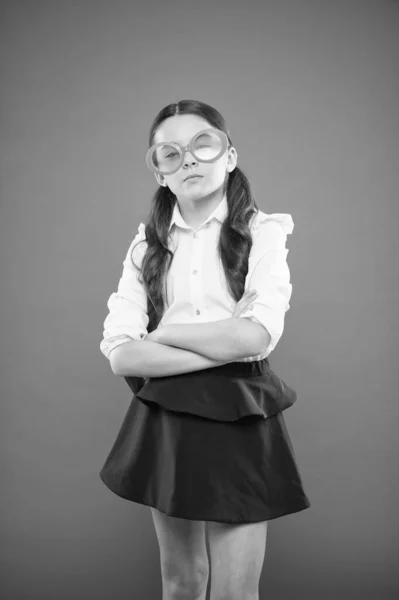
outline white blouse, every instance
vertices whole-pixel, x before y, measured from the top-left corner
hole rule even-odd
[[[196,230],[185,222],[180,212],[178,203],[175,204],[169,230],[169,247],[175,254],[167,276],[167,300],[160,325],[209,322],[232,318],[237,303],[228,291],[227,282],[217,248],[221,226],[228,213],[226,194],[219,205],[200,227]],[[283,332],[285,312],[289,310],[292,291],[289,268],[286,260],[289,251],[286,247],[287,234],[291,234],[294,226],[292,215],[283,213],[267,214],[259,210],[252,218],[249,225],[254,242],[250,253],[244,293],[255,288],[259,295],[252,301],[253,307],[240,314],[240,318],[246,317],[264,326],[272,338],[266,351],[259,355],[244,358],[236,362],[249,362],[267,357],[276,346]],[[132,248],[141,240],[145,240],[145,225],[140,223],[137,234],[130,245],[123,263],[123,271],[116,291],[111,294],[107,302],[109,311],[104,322],[103,339],[100,344],[100,350],[109,360],[111,351],[119,345],[134,340],[142,340],[147,334],[148,317],[145,287],[138,280],[139,273],[130,259]],[[140,267],[147,246],[147,242],[136,245],[133,255],[134,261]]]

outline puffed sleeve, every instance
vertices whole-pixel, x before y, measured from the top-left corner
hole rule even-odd
[[[138,242],[145,239],[145,225],[140,223],[137,234],[130,245],[123,263],[122,274],[118,284],[117,291],[112,293],[106,303],[109,310],[104,322],[103,338],[100,344],[100,351],[109,359],[112,350],[122,344],[130,341],[143,339],[147,333],[147,326],[149,321],[145,288],[138,280],[139,273],[132,261],[132,250],[135,246],[133,253],[134,262],[140,267],[145,253],[147,244]]]
[[[285,314],[290,308],[289,302],[292,292],[292,285],[290,281],[290,271],[286,260],[289,251],[286,247],[287,235],[292,233],[294,226],[291,214],[275,213],[268,215],[263,213],[256,221],[252,232],[253,238],[253,244],[249,258],[248,271],[245,284],[245,292],[256,288],[258,295],[252,303],[254,307],[241,313],[240,318],[248,318],[264,326],[271,337],[265,356],[269,355],[276,346],[283,333]]]

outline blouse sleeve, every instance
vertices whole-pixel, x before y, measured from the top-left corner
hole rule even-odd
[[[292,292],[292,285],[290,281],[290,271],[286,260],[289,251],[286,247],[287,235],[292,233],[294,224],[290,214],[274,213],[260,218],[253,229],[253,244],[249,259],[248,272],[245,284],[245,291],[256,289],[259,295],[252,301],[253,309],[246,309],[239,318],[248,318],[264,326],[270,335],[270,342],[265,352],[265,356],[269,355],[276,346],[283,333],[285,314],[290,308],[289,302]]]
[[[145,238],[145,225],[140,223],[137,234],[130,245],[123,263],[122,274],[118,284],[117,291],[112,293],[106,303],[109,310],[104,322],[103,338],[100,344],[100,351],[109,359],[112,350],[123,343],[143,339],[147,333],[149,318],[147,312],[147,297],[145,289],[138,279],[139,271],[132,262],[132,248],[134,262],[140,267],[146,248],[146,243],[138,243]]]

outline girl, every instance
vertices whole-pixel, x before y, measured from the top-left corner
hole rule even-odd
[[[309,507],[282,412],[295,402],[297,394],[270,369],[268,357],[281,337],[292,291],[287,261],[286,237],[294,229],[291,215],[258,211],[247,177],[237,165],[237,155],[223,116],[214,108],[200,101],[184,100],[161,109],[151,126],[146,162],[159,184],[145,225],[140,223],[137,234],[129,246],[116,292],[110,295],[100,350],[108,358],[114,374],[124,377],[134,395],[114,444],[99,474],[105,485],[118,496],[150,507],[160,548],[163,600],[178,598],[205,600],[209,569],[204,526],[208,530],[211,567],[211,599],[256,600],[264,557],[268,521]]]

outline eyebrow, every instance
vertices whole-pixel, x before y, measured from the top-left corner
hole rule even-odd
[[[172,143],[177,143],[183,146],[186,145],[180,140],[167,140],[163,143],[169,143],[174,142]],[[194,134],[194,135],[190,137],[188,141],[189,141],[197,134]]]

